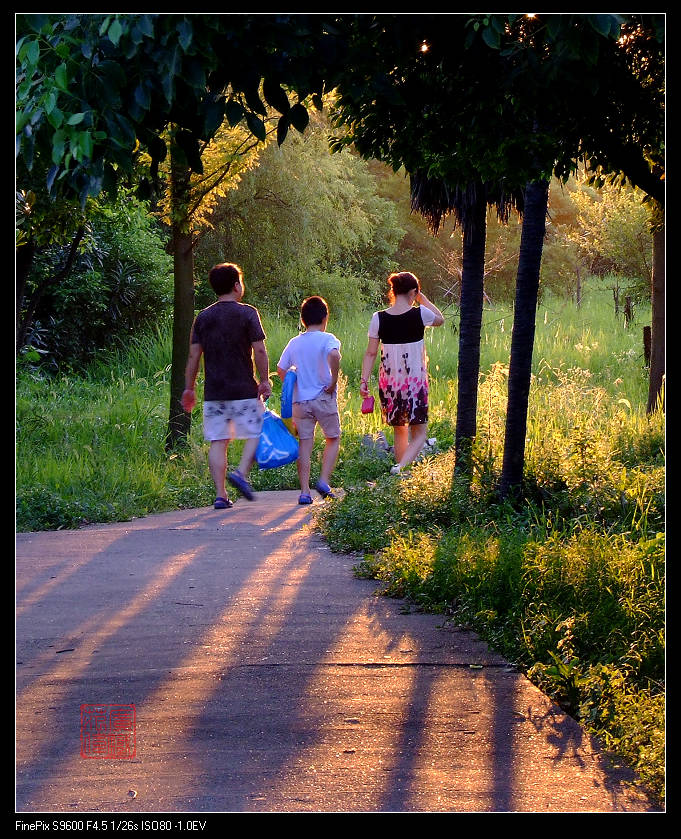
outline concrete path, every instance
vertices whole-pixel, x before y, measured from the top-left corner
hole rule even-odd
[[[376,584],[352,576],[354,558],[332,553],[310,529],[311,509],[297,506],[297,492],[270,492],[221,512],[210,508],[172,512],[120,524],[91,526],[77,531],[17,534],[16,809],[18,813],[401,812],[640,812],[656,810],[628,781],[630,773],[611,770],[581,728],[473,634],[442,625],[441,617],[408,612],[403,602],[375,596]],[[98,736],[97,714],[111,737]]]

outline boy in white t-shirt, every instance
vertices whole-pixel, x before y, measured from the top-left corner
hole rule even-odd
[[[282,381],[291,367],[295,367],[297,376],[293,396],[292,417],[297,429],[299,440],[299,454],[297,465],[301,492],[299,498],[299,504],[312,504],[310,488],[311,455],[314,443],[315,427],[319,424],[325,436],[325,445],[320,476],[314,487],[323,497],[335,497],[329,485],[331,474],[336,464],[340,447],[340,425],[336,389],[341,357],[339,340],[326,330],[329,314],[328,306],[325,300],[317,295],[303,300],[300,315],[305,331],[288,342],[277,365],[277,371]]]

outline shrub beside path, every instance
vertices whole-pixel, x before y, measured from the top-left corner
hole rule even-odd
[[[408,611],[403,602],[376,596],[376,583],[352,576],[353,557],[332,553],[310,527],[311,510],[297,506],[297,492],[264,492],[252,504],[240,499],[231,510],[199,509],[176,511],[118,524],[87,526],[77,531],[18,533],[16,565],[16,812],[100,813],[319,812],[651,812],[658,809],[632,781],[631,772],[613,768],[588,735],[530,682],[471,633],[443,625],[441,617]],[[86,737],[94,704],[112,726],[111,706],[135,707],[134,732],[119,730],[120,757],[97,756],[102,744]]]

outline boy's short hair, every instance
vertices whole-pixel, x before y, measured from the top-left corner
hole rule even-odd
[[[328,315],[329,311],[327,302],[321,297],[316,295],[306,298],[301,305],[300,315],[302,323],[306,326],[317,325],[321,324]]]
[[[221,263],[213,267],[209,273],[209,282],[213,290],[217,296],[231,293],[237,282],[243,283],[243,274],[241,269],[238,265],[231,263]]]

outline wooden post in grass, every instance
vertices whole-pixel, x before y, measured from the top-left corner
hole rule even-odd
[[[650,368],[651,352],[651,325],[647,325],[643,327],[644,362],[646,367]]]

